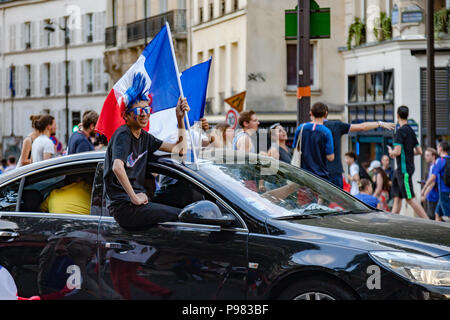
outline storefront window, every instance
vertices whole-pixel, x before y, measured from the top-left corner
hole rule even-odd
[[[383,120],[390,122],[394,122],[394,109],[393,105],[385,105],[385,119]]]
[[[375,101],[383,101],[384,97],[383,92],[383,73],[379,72],[374,74],[375,84]]]
[[[374,100],[374,91],[373,74],[366,74],[366,78],[365,76],[366,82],[366,101],[369,102],[373,102]]]
[[[358,75],[357,78],[357,86],[358,98],[358,102],[365,102],[365,76],[364,74],[362,75]]]
[[[357,102],[357,93],[356,89],[357,89],[356,81],[356,77],[354,76],[350,76],[348,79],[348,101],[351,102]]]
[[[376,106],[375,107],[375,120],[380,121],[384,120],[384,106],[382,105],[378,105]]]
[[[374,106],[367,106],[366,109],[366,121],[374,121],[375,115],[374,116],[375,110]]]
[[[389,72],[384,72],[384,100],[386,101],[393,100],[394,96],[393,82],[394,82],[393,72],[391,71]]]

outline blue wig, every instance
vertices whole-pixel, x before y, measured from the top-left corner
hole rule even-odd
[[[152,101],[149,95],[148,89],[146,90],[147,83],[146,79],[143,74],[139,72],[139,73],[134,74],[132,83],[132,87],[128,88],[124,95],[126,108],[126,111],[129,111],[135,103],[142,101]]]

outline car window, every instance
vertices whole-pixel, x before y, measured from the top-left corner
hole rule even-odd
[[[17,202],[20,184],[21,179],[19,179],[6,185],[1,188],[0,189],[0,211],[15,211]]]
[[[21,197],[20,212],[42,212],[72,214],[90,214],[92,195],[92,188],[95,170],[95,164],[78,164],[60,168],[46,170],[26,177],[25,184]]]
[[[173,171],[163,170],[159,168],[150,168],[147,181],[147,194],[152,201],[158,203],[176,207],[182,209],[188,205],[198,201],[207,200],[216,204],[221,211],[223,215],[233,215],[235,214],[219,201],[219,196],[213,195],[186,178]],[[242,227],[238,221],[234,227]]]
[[[200,174],[227,190],[231,191],[228,195],[236,202],[244,202],[245,206],[271,217],[279,217],[304,214],[308,215],[348,211],[358,212],[372,210],[362,203],[343,191],[307,172],[271,158],[255,156],[251,159],[237,154],[225,159],[216,157],[213,155],[203,154],[204,159],[200,164]]]

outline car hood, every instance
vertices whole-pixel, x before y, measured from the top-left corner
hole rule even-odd
[[[283,221],[273,220],[267,221],[274,228],[268,228],[276,233],[280,232],[286,236],[298,239],[311,239],[311,241],[325,242],[336,245],[345,246],[368,251],[381,250],[398,250],[438,257],[450,254],[450,224],[397,215],[383,212],[374,212],[362,214],[350,214],[317,218],[307,218]]]

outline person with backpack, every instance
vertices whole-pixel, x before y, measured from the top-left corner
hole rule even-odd
[[[430,177],[426,182],[425,189],[430,186],[436,181],[438,186],[439,192],[439,198],[438,203],[434,212],[445,221],[450,221],[450,155],[449,157],[450,150],[450,146],[448,142],[444,141],[439,143],[437,150],[441,158],[438,160],[433,168],[432,173]]]

